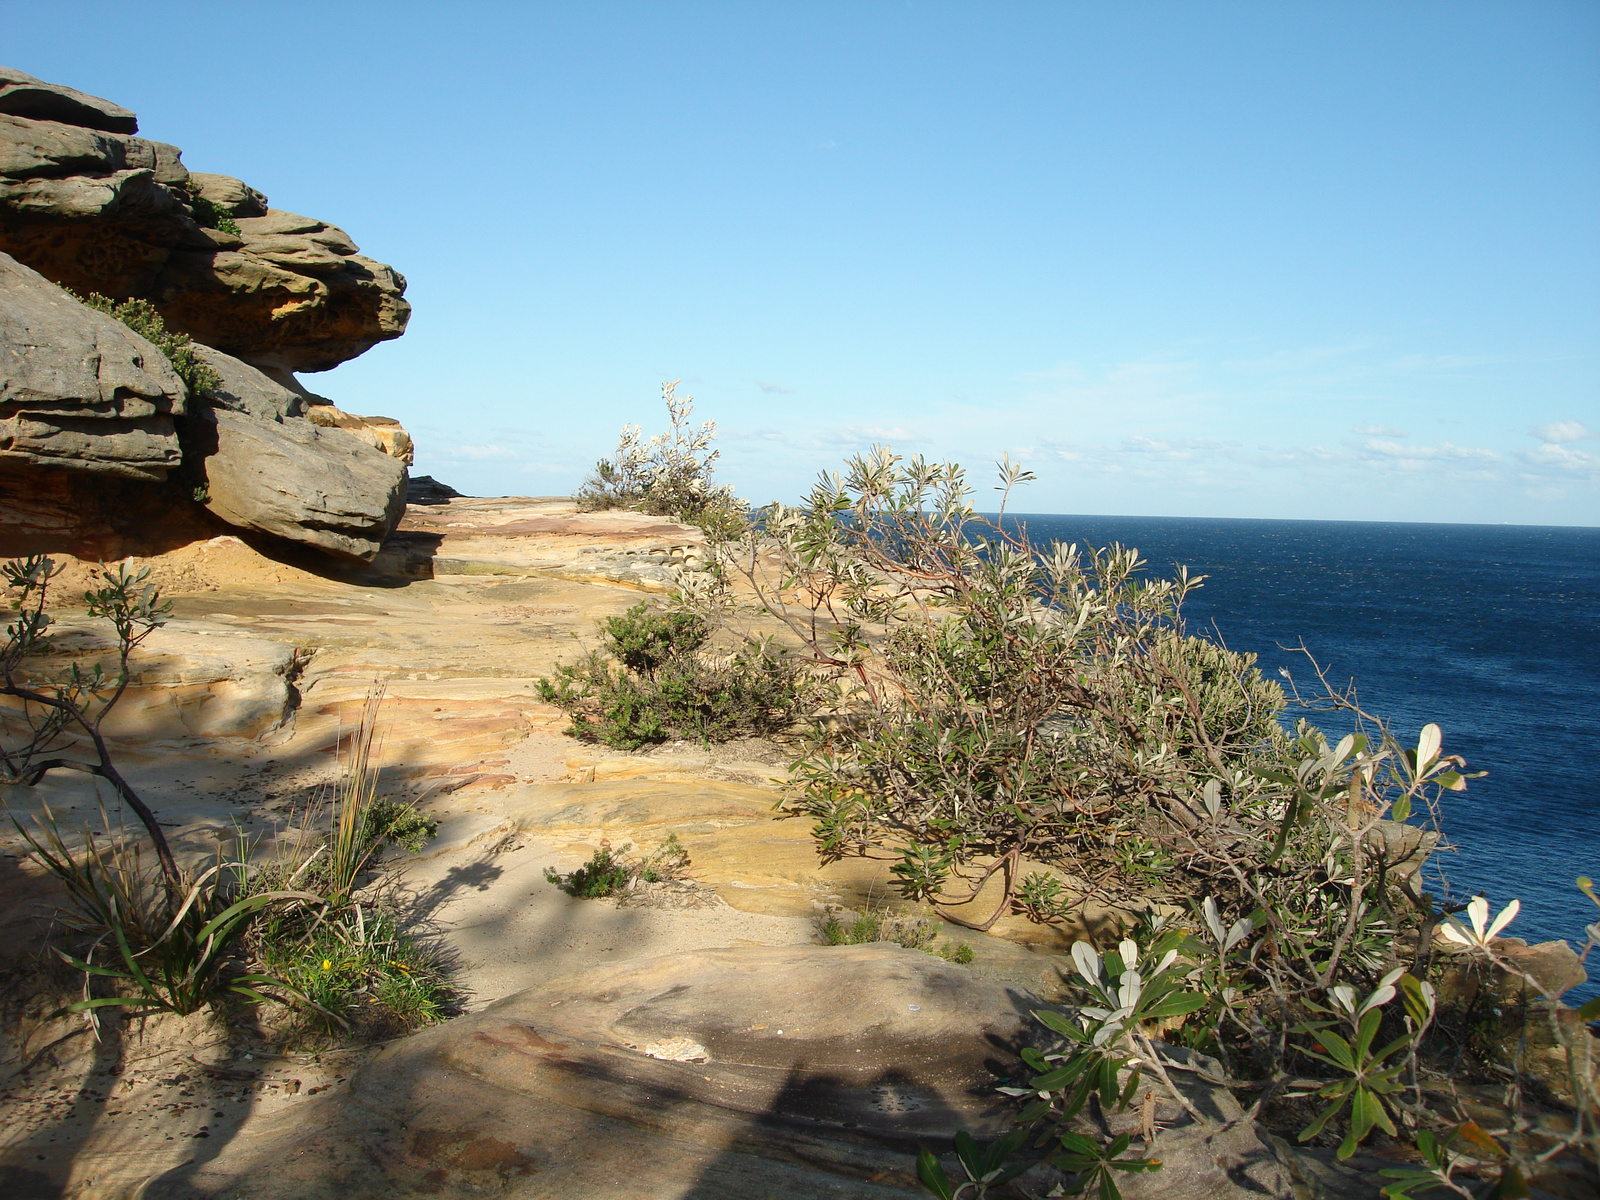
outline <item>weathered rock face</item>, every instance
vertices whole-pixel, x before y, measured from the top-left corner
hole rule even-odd
[[[405,464],[344,430],[318,427],[305,417],[304,399],[244,362],[202,346],[201,354],[222,379],[221,385],[195,403],[181,430],[189,474],[198,480],[203,506],[229,524],[270,534],[338,555],[370,561],[404,513],[406,474]]]
[[[138,137],[134,114],[106,101],[0,67],[0,493],[18,501],[0,522],[4,552],[104,550],[129,536],[119,512],[192,536],[215,536],[215,522],[195,507],[197,501],[223,522],[369,562],[402,513],[411,439],[396,421],[346,414],[300,386],[292,371],[328,369],[405,330],[404,279],[384,264],[362,257],[346,232],[318,220],[272,209],[263,194],[230,175],[188,173],[177,148]],[[80,304],[56,284],[78,291],[153,302],[171,331],[189,334],[224,383],[207,397],[192,397],[160,351],[117,321]],[[99,494],[52,478],[17,477],[17,472],[48,468],[159,482],[182,465],[173,485],[135,501],[120,486]]]
[[[170,327],[248,361],[295,371],[323,371],[403,332],[409,315],[404,279],[388,265],[363,257],[347,234],[320,221],[268,208],[265,196],[237,179],[212,173],[191,177],[176,147],[134,136],[134,115],[115,105],[0,67],[0,248],[51,279],[80,291],[99,291],[118,299],[137,297],[155,302]],[[239,235],[216,229],[211,205],[221,206],[239,225]]]
[[[414,458],[413,444],[408,432],[395,419],[377,416],[365,417],[347,413],[331,405],[315,405],[307,408],[306,417],[319,427],[341,429],[388,455],[409,466]]]
[[[58,122],[117,133],[137,133],[137,121],[134,113],[122,107],[67,87],[51,84],[10,68],[0,67],[0,113]]]
[[[185,244],[174,248],[153,288],[152,297],[170,324],[203,342],[260,365],[274,365],[290,371],[325,371],[404,331],[411,307],[403,298],[405,280],[390,266],[362,256],[345,231],[308,217],[270,209],[260,217],[237,217],[240,237],[205,230],[206,246]]]
[[[180,448],[173,417],[183,415],[188,393],[161,351],[119,322],[80,304],[36,272],[0,252],[0,461],[94,472],[136,479],[161,480],[180,463]]]

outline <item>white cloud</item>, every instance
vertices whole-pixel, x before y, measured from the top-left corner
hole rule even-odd
[[[1530,433],[1543,442],[1553,444],[1564,444],[1595,437],[1596,433],[1585,427],[1581,422],[1574,420],[1560,420],[1531,428]]]
[[[517,451],[502,445],[477,445],[467,444],[444,447],[432,450],[432,454],[446,461],[474,461],[500,459],[514,459],[520,456]]]
[[[1587,475],[1600,474],[1600,457],[1569,446],[1548,442],[1532,450],[1519,453],[1517,457],[1528,467],[1536,471],[1555,471],[1567,475]]]
[[[778,428],[719,430],[719,436],[727,442],[764,442],[775,443],[796,451],[864,449],[874,445],[885,444],[898,450],[901,446],[924,444],[931,439],[924,433],[900,425],[840,425],[827,426],[799,435]]]
[[[1354,427],[1352,431],[1356,435],[1396,438],[1409,437],[1407,431],[1392,427],[1373,424],[1368,424]]]
[[[1455,446],[1447,441],[1431,446],[1402,446],[1392,441],[1369,439],[1358,447],[1358,456],[1369,460],[1386,461],[1394,460],[1409,463],[1429,462],[1476,463],[1483,464],[1501,461],[1500,456],[1491,450]]]
[[[759,380],[754,380],[759,389],[765,393],[790,395],[795,394],[793,389],[779,384],[766,382]]]

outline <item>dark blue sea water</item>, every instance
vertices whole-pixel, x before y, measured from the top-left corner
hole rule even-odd
[[[1576,876],[1600,874],[1600,528],[1031,515],[1021,516],[1032,539],[1137,547],[1152,572],[1168,573],[1176,562],[1208,578],[1184,608],[1191,633],[1214,629],[1231,648],[1257,653],[1269,678],[1281,667],[1310,682],[1305,656],[1290,649],[1303,641],[1339,684],[1354,679],[1364,708],[1388,718],[1409,741],[1430,720],[1443,728],[1445,749],[1489,774],[1447,801],[1444,833],[1457,849],[1436,859],[1441,880],[1457,898],[1485,891],[1495,911],[1515,896],[1523,910],[1505,933],[1533,942],[1564,937],[1577,949],[1600,912],[1573,886]]]

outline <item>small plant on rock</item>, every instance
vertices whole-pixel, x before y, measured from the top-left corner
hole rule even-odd
[[[86,306],[116,319],[153,344],[168,360],[192,395],[204,395],[220,385],[221,377],[195,352],[193,339],[189,335],[169,331],[159,311],[150,302],[140,299],[131,299],[120,303],[98,293],[91,293],[86,297],[65,290]]]
[[[203,228],[211,228],[237,237],[242,233],[234,218],[234,212],[228,206],[211,201],[204,197],[195,181],[191,178],[184,181],[183,188],[195,222]]]
[[[689,855],[675,833],[670,833],[664,843],[652,854],[643,858],[630,858],[631,842],[615,848],[604,839],[587,862],[564,876],[549,866],[545,871],[546,880],[576,899],[603,899],[626,895],[644,884],[675,883],[683,880],[690,864]]]
[[[263,920],[256,935],[257,954],[265,969],[295,989],[305,1000],[304,1008],[324,1023],[341,1025],[370,1036],[385,1036],[445,1019],[458,999],[443,960],[434,947],[401,927],[398,917],[383,905],[357,902],[317,920],[308,912]]]
[[[859,914],[830,914],[819,921],[819,934],[826,945],[852,945],[888,942],[910,949],[920,950],[961,965],[968,965],[975,959],[971,946],[964,942],[938,944],[939,930],[937,923],[927,917],[895,912],[886,906],[870,906]]]

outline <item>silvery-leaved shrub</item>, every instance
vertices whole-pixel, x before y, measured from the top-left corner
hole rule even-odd
[[[743,530],[745,510],[729,486],[714,483],[715,464],[721,453],[712,447],[716,432],[715,421],[707,420],[697,427],[692,424],[693,398],[676,395],[677,380],[662,385],[662,396],[668,412],[668,429],[646,440],[637,424],[624,425],[613,457],[601,459],[575,496],[580,508],[587,511],[628,508],[707,526],[711,532],[732,535]]]
[[[1377,1132],[1443,1127],[1459,1115],[1437,1111],[1425,1086],[1443,1048],[1432,992],[1436,932],[1464,907],[1429,893],[1421,865],[1439,841],[1439,800],[1469,778],[1434,724],[1409,737],[1362,707],[1353,691],[1332,688],[1313,659],[1311,693],[1262,677],[1252,657],[1186,627],[1183,602],[1203,582],[1178,566],[1170,579],[1150,574],[1134,548],[1036,544],[1002,508],[1029,473],[1002,463],[1000,516],[979,514],[961,467],[900,457],[881,447],[822,480],[801,503],[761,509],[743,537],[716,548],[715,572],[781,624],[841,686],[840,709],[794,765],[784,809],[810,822],[822,856],[879,859],[906,898],[930,903],[947,921],[984,930],[1012,912],[1081,932],[1090,909],[1122,911],[1130,941],[1115,955],[1155,961],[1182,1010],[1159,1013],[1163,1038],[1215,1058],[1218,1077],[1290,1135],[1334,1146],[1343,1157]],[[1072,1083],[1066,1099],[1024,1119],[1053,1122],[1059,1160],[1078,1185],[1108,1188],[1136,1161],[1088,1154],[1072,1113],[1093,1098],[1104,1110],[1127,1103],[1128,1072],[1160,1066],[1136,1015],[1149,981],[1120,962],[1115,996],[1085,980],[1084,1009],[1100,1024],[1068,1030],[1049,1079]],[[1331,737],[1307,719],[1323,714],[1342,731]],[[969,1177],[972,1195],[994,1185]],[[1305,716],[1286,724],[1291,700]]]

